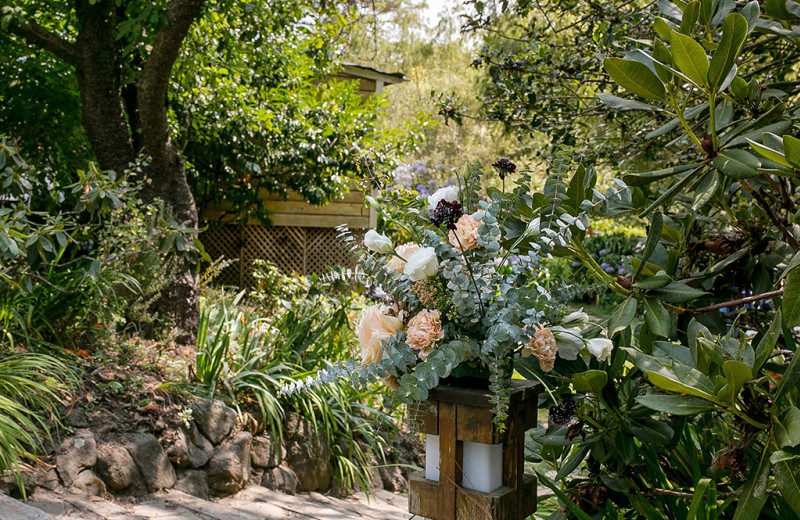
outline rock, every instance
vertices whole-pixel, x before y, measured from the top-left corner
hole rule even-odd
[[[293,470],[289,467],[283,464],[270,470],[265,471],[262,480],[261,485],[266,488],[283,492],[290,495],[295,495],[297,488],[297,478]]]
[[[220,401],[200,400],[193,404],[192,408],[194,421],[203,434],[215,445],[219,444],[231,431],[236,422],[236,412]]]
[[[133,459],[146,484],[149,491],[168,489],[174,486],[176,479],[175,472],[159,442],[152,434],[140,433],[130,435],[125,442],[125,447]]]
[[[17,499],[23,499],[23,493],[15,476],[9,473],[10,474],[0,475],[0,492]],[[37,486],[37,474],[29,471],[22,471],[20,475],[25,493],[26,496],[29,496],[33,493]]]
[[[35,477],[35,481],[36,487],[40,487],[47,490],[51,491],[55,489],[58,485],[58,476],[56,470],[53,468],[51,468],[46,471],[37,471],[34,473]]]
[[[240,432],[229,439],[219,446],[208,464],[208,470],[209,487],[214,494],[220,496],[226,496],[237,492],[244,488],[250,476],[252,436],[249,432]]]
[[[102,480],[101,480],[90,470],[84,470],[78,474],[73,483],[70,489],[81,491],[93,496],[103,496],[106,492],[106,487]]]
[[[162,441],[167,443],[167,448],[166,452],[169,460],[180,468],[199,468],[207,464],[214,452],[214,445],[203,435],[195,424],[191,424],[191,426],[187,429],[183,427],[177,430],[170,430],[162,435]]]
[[[331,486],[332,470],[330,464],[330,450],[326,436],[321,432],[316,432],[313,424],[309,421],[297,418],[293,413],[287,422],[286,431],[286,459],[289,465],[296,474],[298,491],[325,491]]]
[[[270,469],[278,466],[285,452],[285,448],[274,441],[271,434],[266,432],[253,438],[253,443],[251,452],[252,456],[252,463],[254,467],[266,468]]]
[[[175,489],[194,496],[204,499],[209,499],[209,488],[207,478],[205,471],[193,469],[178,470],[178,478],[174,488]]]
[[[56,456],[57,471],[64,485],[68,487],[72,485],[80,472],[85,469],[93,467],[97,461],[96,444],[94,436],[90,430],[77,430],[75,435],[64,440],[59,449]]]
[[[144,494],[145,490],[143,478],[132,456],[123,444],[117,443],[104,443],[97,447],[97,461],[95,469],[100,477],[110,489],[117,491],[127,490],[134,495]]]
[[[394,492],[400,492],[407,489],[408,485],[407,481],[403,475],[403,473],[399,466],[383,466],[378,468],[379,473],[383,489]]]

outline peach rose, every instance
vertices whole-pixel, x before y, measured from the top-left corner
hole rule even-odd
[[[480,222],[476,221],[474,215],[469,215],[465,214],[460,217],[456,224],[456,229],[449,232],[449,241],[452,246],[462,252],[472,249],[478,246],[478,229]]]
[[[402,273],[407,259],[421,247],[415,243],[406,243],[396,247],[395,252],[397,256],[392,257],[387,266],[387,270],[397,273]]]
[[[433,351],[433,345],[444,337],[444,333],[442,329],[441,316],[439,310],[430,311],[426,309],[421,311],[409,321],[407,330],[406,343],[412,348],[420,351],[419,356],[423,359]]]
[[[528,345],[522,350],[522,357],[526,358],[532,355],[536,356],[539,361],[541,371],[548,372],[553,369],[558,349],[554,335],[549,329],[542,327],[538,327],[530,340]]]
[[[402,319],[398,317],[386,314],[380,306],[375,306],[365,309],[360,321],[357,326],[357,331],[358,339],[362,349],[362,364],[367,365],[378,362],[382,357],[382,342],[387,340],[394,336],[398,331],[402,329]]]

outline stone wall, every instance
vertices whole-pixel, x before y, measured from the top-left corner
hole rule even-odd
[[[332,483],[332,470],[330,464],[330,448],[325,434],[316,431],[310,422],[290,414],[284,427],[284,441],[275,438],[267,430],[254,433],[240,429],[235,411],[219,401],[199,400],[192,405],[192,420],[177,427],[163,429],[158,438],[151,433],[129,433],[101,439],[88,429],[79,429],[63,440],[55,456],[56,467],[45,473],[27,475],[25,485],[29,494],[37,485],[53,489],[59,482],[66,487],[99,496],[109,493],[124,496],[138,496],[160,490],[173,488],[203,498],[228,496],[241,490],[249,483],[291,494],[301,491],[330,491]],[[372,478],[374,487],[383,487],[392,491],[405,490],[406,480],[399,467],[380,467],[376,460]]]

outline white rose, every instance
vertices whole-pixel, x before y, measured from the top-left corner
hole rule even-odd
[[[364,245],[369,249],[378,253],[387,254],[391,253],[394,249],[392,241],[384,235],[379,233],[371,229],[364,235]]]
[[[451,202],[458,199],[459,187],[457,186],[449,186],[437,189],[434,193],[428,196],[428,201],[429,209],[434,210],[442,199]]]
[[[425,247],[419,249],[408,257],[403,271],[411,281],[421,281],[437,274],[438,270],[438,260],[436,256],[434,248],[430,247]]]
[[[567,328],[559,326],[552,326],[550,329],[556,340],[558,351],[558,356],[566,360],[576,360],[579,352],[584,346],[583,340],[579,330],[572,328]]]
[[[541,223],[539,216],[529,222],[526,228],[525,235],[532,236],[535,238],[540,235],[540,221]]]
[[[574,325],[574,326],[587,324],[589,318],[588,314],[582,310],[582,308],[577,311],[575,311],[569,314],[562,319],[561,322],[566,325]]]
[[[593,338],[588,341],[586,346],[588,351],[599,361],[602,362],[606,360],[611,354],[613,349],[613,344],[611,340],[606,338]]]

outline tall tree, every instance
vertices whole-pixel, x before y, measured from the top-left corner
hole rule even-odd
[[[92,155],[102,169],[123,172],[141,158],[146,182],[142,197],[147,201],[159,199],[169,206],[177,222],[188,229],[198,227],[197,194],[204,200],[231,196],[244,217],[259,187],[283,194],[288,187],[302,192],[310,202],[322,203],[346,191],[360,158],[371,151],[387,152],[384,143],[371,137],[376,126],[376,100],[361,105],[352,85],[319,86],[324,75],[332,72],[340,34],[346,28],[347,12],[340,11],[341,4],[315,0],[240,3],[221,0],[163,0],[152,2],[137,0],[22,0],[2,3],[1,43],[10,58],[0,66],[7,73],[0,82],[0,101],[26,110],[4,110],[9,131],[23,139],[23,150],[34,150],[30,157],[43,156],[52,168],[80,161],[62,159],[72,145],[76,156],[85,155],[80,145],[88,141]],[[182,265],[170,290],[160,299],[158,310],[175,318],[180,328],[193,332],[197,319],[198,278],[189,265]],[[65,133],[39,132],[21,117],[26,113],[37,114],[36,126],[48,127],[47,117],[59,117]],[[59,102],[42,86],[58,86]],[[81,128],[75,127],[78,112],[70,103],[79,104]]]

